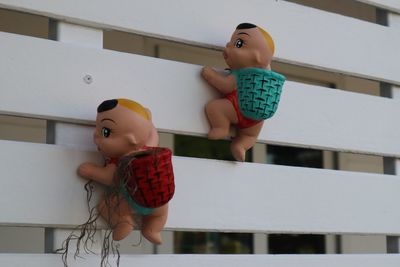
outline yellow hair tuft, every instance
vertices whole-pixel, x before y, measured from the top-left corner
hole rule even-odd
[[[126,99],[117,99],[119,105],[123,106],[135,112],[147,120],[151,120],[150,116],[145,107],[144,107],[140,104],[132,100]]]
[[[272,54],[273,55],[275,51],[275,45],[273,40],[271,36],[268,32],[261,28],[262,27],[257,26],[257,27],[260,31],[264,37],[268,45],[271,50]]]

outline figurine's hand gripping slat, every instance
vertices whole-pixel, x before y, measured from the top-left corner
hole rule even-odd
[[[99,166],[95,164],[86,162],[80,165],[78,170],[78,174],[82,177],[98,182],[105,185],[110,186],[113,184],[113,180],[114,174],[117,168],[115,164],[108,164],[105,166]]]
[[[236,89],[236,81],[234,76],[232,75],[224,75],[219,73],[210,67],[204,67],[202,70],[201,74],[203,78],[207,81],[207,83],[215,88],[220,92],[224,94],[228,94],[232,92],[232,91]]]

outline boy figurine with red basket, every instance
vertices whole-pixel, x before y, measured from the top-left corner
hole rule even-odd
[[[226,96],[225,97],[209,101],[206,106],[206,112],[210,125],[210,129],[208,135],[208,139],[217,139],[226,138],[229,134],[229,129],[231,124],[236,125],[237,130],[237,134],[234,138],[231,145],[231,152],[235,159],[239,161],[245,161],[245,152],[254,145],[261,130],[263,125],[263,121],[273,116],[276,111],[279,102],[283,84],[285,79],[283,75],[271,71],[271,62],[275,48],[273,40],[269,34],[261,28],[253,24],[247,23],[243,23],[238,25],[231,38],[224,50],[223,55],[226,62],[230,69],[230,75],[225,75],[220,73],[209,67],[204,67],[201,74],[205,81]]]
[[[157,147],[158,143],[158,134],[152,123],[150,111],[138,103],[127,99],[113,99],[102,102],[97,109],[96,127],[94,135],[94,141],[99,151],[106,159],[105,167],[90,163],[84,163],[79,166],[78,173],[83,177],[98,182],[107,186],[105,196],[98,205],[98,210],[100,214],[112,228],[112,238],[117,241],[124,239],[140,222],[142,235],[151,242],[158,245],[162,242],[160,233],[167,221],[168,209],[168,202],[174,194],[174,178],[171,160],[171,150]]]

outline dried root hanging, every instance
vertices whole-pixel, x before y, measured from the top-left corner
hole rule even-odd
[[[100,215],[96,207],[91,207],[90,203],[94,192],[94,186],[92,181],[90,181],[85,184],[85,190],[87,194],[87,205],[89,213],[89,218],[85,223],[78,225],[64,241],[61,248],[56,250],[56,253],[62,254],[62,259],[64,267],[68,267],[68,260],[69,250],[71,243],[76,243],[76,249],[74,253],[74,259],[78,258],[82,258],[81,253],[82,248],[86,254],[97,254],[92,249],[92,245],[96,242],[95,237],[98,229],[97,225],[97,221]],[[120,258],[119,247],[117,243],[112,240],[112,230],[108,229],[103,232],[104,236],[102,241],[101,256],[101,261],[100,266],[103,267],[111,266],[109,261],[110,251],[114,257],[117,257],[116,263],[119,267]],[[118,193],[113,189],[105,193],[105,199],[112,195]],[[106,201],[106,205],[110,208],[109,212],[111,212],[111,208]]]

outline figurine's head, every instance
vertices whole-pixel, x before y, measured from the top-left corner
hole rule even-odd
[[[269,69],[274,52],[274,42],[271,36],[263,29],[253,24],[247,23],[240,23],[232,35],[230,42],[228,42],[223,52],[224,58],[227,64],[232,70],[251,67],[260,68],[265,68]]]
[[[104,156],[112,158],[120,157],[139,150],[144,147],[149,139],[154,127],[151,121],[151,116],[149,111],[137,102],[126,99],[113,99],[102,102],[97,108],[96,129],[94,135],[94,141],[98,148],[98,149]]]

